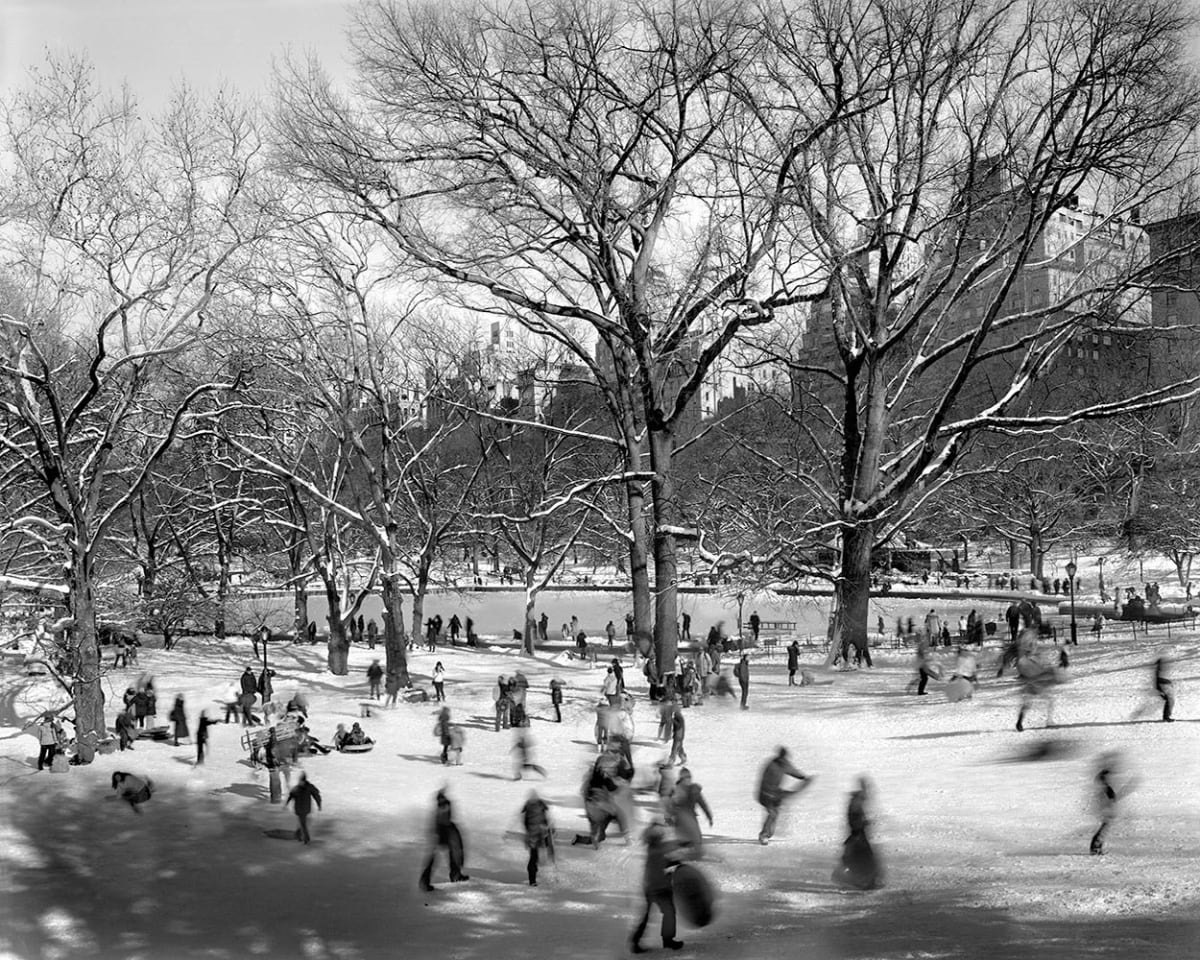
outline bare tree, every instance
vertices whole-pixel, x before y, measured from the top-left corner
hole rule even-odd
[[[363,99],[354,105],[341,100],[316,70],[293,67],[285,79],[279,131],[295,174],[377,227],[401,257],[448,282],[466,305],[511,316],[570,350],[594,373],[631,475],[650,468],[648,530],[645,485],[630,481],[627,495],[635,617],[640,631],[650,627],[648,554],[653,553],[655,643],[664,673],[674,669],[677,613],[677,538],[697,535],[681,515],[672,457],[695,417],[695,396],[721,354],[749,328],[769,322],[780,308],[823,296],[829,274],[808,257],[795,228],[798,216],[789,179],[801,170],[821,134],[888,93],[887,79],[851,89],[815,48],[784,57],[769,41],[780,32],[797,41],[807,30],[811,12],[793,5],[592,3],[581,0],[531,0],[502,8],[375,2],[365,6],[354,34]]]
[[[162,122],[141,123],[129,99],[106,100],[97,93],[85,63],[51,61],[5,108],[3,130],[7,159],[1,199],[7,216],[1,270],[17,294],[0,315],[0,373],[3,377],[3,404],[10,428],[1,442],[5,468],[23,473],[38,498],[9,520],[12,527],[35,532],[56,564],[45,577],[66,587],[76,721],[81,756],[87,761],[105,730],[96,626],[96,576],[106,535],[126,513],[163,455],[189,426],[195,399],[222,386],[209,378],[180,385],[175,361],[199,340],[207,309],[260,231],[265,206],[253,190],[259,144],[252,121],[238,106],[222,98],[204,108],[185,92],[177,96]]]
[[[781,58],[803,55],[850,89],[889,90],[871,109],[823,131],[791,168],[789,182],[806,214],[808,249],[823,261],[831,281],[831,297],[810,312],[802,338],[780,329],[766,353],[789,367],[792,384],[778,401],[809,448],[795,463],[776,465],[809,495],[841,556],[836,576],[838,631],[857,646],[866,645],[872,553],[954,480],[972,440],[987,432],[1019,451],[1023,435],[1167,403],[1195,392],[1194,375],[1082,402],[1064,386],[1049,407],[1037,401],[1036,384],[1069,373],[1082,339],[1120,329],[1135,337],[1148,326],[1146,290],[1157,260],[1135,219],[1167,208],[1191,177],[1197,101],[1195,77],[1179,66],[1188,21],[1170,4],[980,4],[969,0],[943,0],[902,8],[877,0],[828,7],[815,18],[809,40],[777,34]]]

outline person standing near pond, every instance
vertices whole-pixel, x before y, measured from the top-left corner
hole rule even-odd
[[[799,668],[799,663],[800,649],[798,644],[798,640],[794,639],[787,649],[788,686],[796,686],[795,676]]]

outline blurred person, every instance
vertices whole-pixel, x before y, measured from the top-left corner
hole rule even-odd
[[[1169,656],[1164,654],[1155,661],[1154,686],[1157,695],[1163,700],[1162,715],[1162,722],[1173,722],[1172,714],[1175,703],[1175,696],[1173,683],[1170,675],[1173,668],[1173,661]]]
[[[136,775],[122,771],[116,771],[112,774],[111,783],[112,789],[118,792],[120,799],[128,803],[135,813],[141,814],[140,805],[148,801],[152,797],[153,783],[149,778]]]
[[[546,849],[549,860],[554,861],[553,831],[550,823],[548,806],[539,796],[536,791],[531,791],[521,813],[525,836],[525,840],[529,853],[527,864],[528,882],[530,886],[538,886],[537,880],[539,863],[539,853],[542,848]]]
[[[190,736],[184,704],[183,695],[177,695],[168,718],[173,724],[173,745],[177,747],[181,739],[185,740]]]
[[[308,781],[306,773],[301,771],[299,775],[297,785],[290,790],[285,805],[292,804],[299,823],[298,828],[295,833],[295,838],[307,845],[311,839],[308,828],[308,819],[311,813],[313,802],[319,811],[322,806],[322,798],[319,790],[315,785]]]
[[[1037,628],[1029,627],[1021,633],[1019,640],[1019,655],[1016,663],[1020,687],[1021,702],[1016,723],[1016,731],[1024,731],[1024,722],[1030,708],[1039,699],[1046,700],[1046,726],[1052,726],[1054,688],[1060,679],[1055,667],[1045,664],[1037,653]]]
[[[465,744],[465,730],[459,725],[455,724],[451,724],[450,731],[450,743],[447,751],[448,765],[458,766],[462,765],[462,754]]]
[[[449,763],[448,752],[451,742],[451,715],[448,707],[443,707],[440,711],[433,732],[441,746],[440,760],[443,765]]]
[[[497,680],[497,684],[493,689],[493,696],[495,703],[495,728],[497,732],[502,728],[508,728],[510,724],[510,702],[508,682],[504,676],[500,675]]]
[[[674,824],[677,841],[687,859],[700,859],[703,854],[702,836],[697,813],[697,806],[706,815],[710,829],[713,825],[713,815],[703,795],[701,786],[693,781],[691,773],[687,767],[683,767],[680,771],[674,787],[670,795],[671,820]]]
[[[602,693],[607,700],[610,706],[617,707],[620,702],[617,679],[612,666],[608,666],[602,685]]]
[[[134,728],[135,724],[131,710],[127,709],[118,713],[114,725],[118,738],[120,751],[133,750],[133,742],[135,738]]]
[[[677,702],[673,707],[673,715],[671,728],[672,740],[672,746],[667,765],[672,765],[677,762],[686,764],[688,760],[684,744],[686,729],[686,723],[682,707]]]
[[[643,893],[645,900],[645,908],[631,936],[630,947],[632,953],[646,952],[640,942],[649,921],[651,908],[657,906],[661,913],[661,937],[664,948],[678,950],[684,945],[676,938],[676,913],[670,871],[679,864],[679,853],[676,843],[668,838],[663,824],[656,821],[650,824],[643,836],[646,847],[646,860],[643,873]]]
[[[205,757],[205,748],[208,742],[209,736],[208,727],[214,725],[218,722],[207,717],[206,712],[202,710],[197,723],[196,740],[195,739],[197,750],[196,765],[203,765]]]
[[[444,790],[439,790],[436,795],[436,806],[433,825],[433,848],[428,857],[419,881],[420,890],[428,892],[435,889],[431,883],[432,873],[439,848],[446,847],[449,863],[449,877],[451,882],[459,882],[468,880],[469,876],[462,872],[464,856],[461,834],[453,821],[451,803]]]
[[[760,777],[757,799],[766,812],[764,822],[758,838],[760,843],[766,845],[774,833],[783,802],[804,787],[785,789],[783,785],[784,779],[789,777],[806,784],[812,780],[792,764],[786,747],[780,746],[776,754],[765,766]]]
[[[734,672],[738,680],[741,691],[741,701],[740,706],[742,710],[748,710],[748,698],[750,683],[750,667],[748,658],[748,654],[743,654],[735,668]]]
[[[562,723],[561,707],[563,702],[563,695],[562,691],[565,684],[560,680],[555,678],[550,681],[551,704],[555,714],[555,723]]]
[[[386,695],[385,707],[395,707],[401,685],[399,673],[394,670],[390,670],[386,675],[384,688]]]
[[[866,808],[871,792],[869,782],[865,776],[860,778],[858,789],[851,793],[847,808],[847,819],[849,834],[843,845],[843,850],[839,866],[835,868],[832,878],[834,882],[864,890],[874,889],[880,884],[881,874],[876,856],[867,836],[868,821]]]
[[[532,761],[532,740],[529,734],[522,730],[517,733],[511,753],[516,753],[515,781],[522,779],[524,771],[529,770],[541,775],[544,779],[547,775],[545,769]]]
[[[381,686],[384,675],[384,670],[379,660],[375,659],[367,669],[366,674],[369,685],[369,696],[373,699],[380,699],[381,693]]]
[[[1111,751],[1101,755],[1094,779],[1095,790],[1094,797],[1095,810],[1100,820],[1100,825],[1091,840],[1089,849],[1092,855],[1102,855],[1106,852],[1105,843],[1108,831],[1117,818],[1119,803],[1122,795],[1130,792],[1132,787],[1127,785],[1124,790],[1118,791],[1113,781],[1118,772],[1119,754]]]

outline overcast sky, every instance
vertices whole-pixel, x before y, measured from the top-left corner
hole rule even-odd
[[[87,52],[103,88],[116,88],[126,79],[140,104],[152,113],[163,106],[173,83],[183,76],[198,90],[213,90],[224,82],[248,94],[268,91],[273,61],[288,46],[298,52],[314,49],[332,75],[345,76],[345,30],[353,0],[0,0],[0,95],[6,95],[25,79],[27,68],[43,63],[46,48]]]

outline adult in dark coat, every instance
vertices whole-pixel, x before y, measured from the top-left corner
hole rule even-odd
[[[189,731],[182,695],[177,695],[168,718],[173,722],[173,745],[178,747],[180,739],[188,739]]]
[[[132,744],[135,737],[133,716],[129,710],[124,710],[117,715],[114,726],[119,740],[119,750],[134,749]]]
[[[765,819],[759,835],[759,842],[765,846],[773,834],[784,799],[797,791],[784,789],[783,782],[785,777],[790,777],[800,781],[806,781],[810,779],[791,763],[787,748],[781,746],[774,757],[765,766],[761,775],[757,800],[766,811]]]
[[[562,690],[565,684],[560,680],[555,678],[550,681],[551,701],[552,706],[555,712],[555,723],[562,723],[561,708],[563,701],[563,695]]]
[[[799,668],[799,662],[800,650],[797,639],[793,641],[787,648],[788,686],[796,685],[795,676]]]
[[[308,830],[307,821],[311,813],[313,802],[320,811],[322,804],[322,798],[319,790],[308,781],[305,772],[300,772],[297,785],[290,790],[285,806],[292,804],[299,821],[299,826],[295,834],[296,839],[307,845],[310,841],[310,835]]]
[[[877,887],[880,881],[880,872],[877,860],[866,834],[867,827],[869,822],[866,815],[866,806],[869,796],[869,784],[864,776],[859,782],[859,788],[851,794],[847,809],[849,835],[844,843],[841,862],[832,875],[834,882],[865,890]]]
[[[468,880],[469,876],[462,872],[463,864],[463,853],[461,836],[452,819],[452,806],[444,791],[439,790],[436,796],[436,808],[434,822],[434,847],[427,860],[419,882],[420,890],[429,891],[434,889],[431,882],[431,877],[438,849],[442,847],[446,848],[449,861],[450,882],[459,882]]]
[[[647,829],[643,837],[647,848],[643,879],[643,893],[645,900],[645,908],[631,936],[631,951],[635,953],[646,952],[640,942],[649,920],[651,907],[657,906],[662,914],[661,934],[663,946],[669,949],[679,949],[684,944],[675,939],[676,927],[676,916],[672,883],[669,871],[678,865],[678,846],[667,837],[664,825],[655,821]]]
[[[457,645],[461,630],[462,624],[457,614],[453,614],[448,624],[450,640],[453,644]]]
[[[208,727],[216,724],[218,722],[208,718],[205,712],[202,711],[197,726],[196,740],[197,752],[196,764],[201,766],[204,762],[205,750],[209,738]]]
[[[526,844],[529,851],[527,866],[528,881],[530,886],[537,886],[537,878],[539,863],[539,852],[544,847],[547,851],[550,861],[554,861],[553,834],[548,815],[549,809],[547,805],[538,795],[536,791],[532,791],[522,809],[522,817],[525,833]]]
[[[617,683],[617,691],[622,694],[626,691],[624,677],[623,668],[618,659],[614,657],[611,662],[612,667]]]
[[[137,728],[144,728],[146,719],[149,713],[150,698],[146,691],[143,689],[136,692],[133,700],[133,704],[136,720]]]

